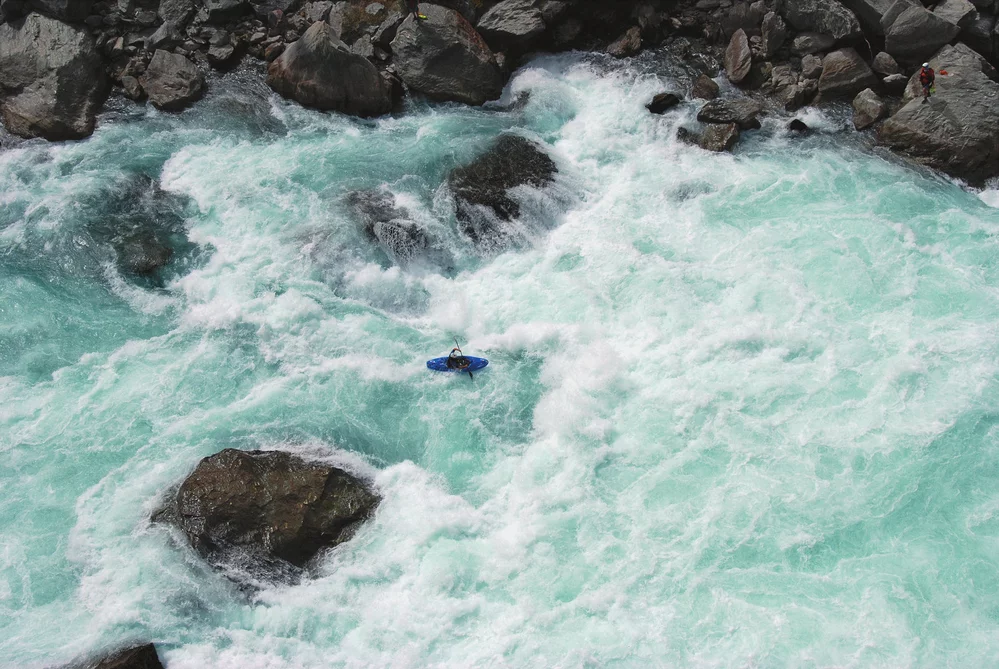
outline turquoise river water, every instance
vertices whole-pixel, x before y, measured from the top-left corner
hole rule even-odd
[[[275,669],[343,667],[998,667],[999,649],[999,212],[994,190],[977,193],[879,152],[835,109],[807,114],[818,134],[791,138],[775,116],[730,155],[711,155],[673,140],[677,124],[693,120],[694,104],[657,118],[643,108],[654,93],[686,81],[689,73],[660,55],[622,64],[579,54],[537,59],[516,74],[501,103],[485,109],[413,103],[405,114],[367,122],[308,111],[273,97],[249,73],[216,82],[208,99],[178,116],[120,103],[88,141],[61,144],[7,142],[0,154],[0,667],[47,667],[131,640],[154,640],[168,669]],[[332,460],[368,479],[384,499],[374,518],[304,583],[247,593],[209,569],[148,515],[200,459],[226,447],[283,449]],[[524,191],[524,219],[511,225],[512,247],[482,252],[457,232],[445,177],[509,130],[543,143],[560,168],[559,182],[545,193]],[[435,254],[398,265],[364,235],[343,202],[346,193],[370,188],[390,191],[435,242]],[[154,225],[177,249],[159,278],[136,280],[119,271],[110,238],[132,225]],[[493,365],[473,381],[427,374],[425,359],[448,353],[453,336]]]

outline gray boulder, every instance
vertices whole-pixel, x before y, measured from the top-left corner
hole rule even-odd
[[[31,0],[25,3],[29,8],[56,19],[74,23],[83,22],[92,11],[93,0]]]
[[[883,78],[883,83],[886,91],[890,94],[896,96],[902,96],[907,88],[909,80],[904,74],[898,73],[899,74],[888,75]]]
[[[963,44],[943,47],[929,62],[938,71],[943,67],[950,74],[936,77],[936,92],[926,105],[919,96],[912,99],[881,126],[879,136],[882,143],[920,162],[976,184],[999,174],[999,135],[995,132],[999,124],[999,85],[988,76],[995,72],[982,57]]]
[[[886,76],[897,74],[901,71],[899,65],[891,55],[885,52],[879,52],[875,57],[872,63],[872,70],[877,73]]]
[[[396,72],[411,90],[421,93],[434,100],[463,102],[467,104],[480,105],[501,95],[505,79],[490,48],[463,16],[454,10],[434,5],[421,4],[421,10],[429,18],[425,21],[419,21],[410,16],[403,22],[391,44]]]
[[[334,37],[330,26],[323,21],[312,25],[301,38],[290,45],[268,68],[267,84],[275,91],[306,106],[364,117],[383,115],[392,110],[392,97],[390,88],[373,64],[365,58],[350,51],[344,44]]]
[[[895,0],[884,13],[881,18],[880,24],[883,30],[887,31],[898,18],[907,10],[915,6],[922,6],[915,0]]]
[[[700,136],[699,142],[699,146],[704,149],[715,152],[722,152],[731,151],[740,138],[740,131],[739,126],[735,123],[728,123],[726,124],[709,124]]]
[[[193,15],[195,11],[195,7],[194,0],[160,0],[158,11],[158,15],[161,21],[166,22],[170,22],[179,27],[183,27]]]
[[[521,54],[531,50],[537,46],[538,39],[544,35],[546,28],[542,13],[533,0],[503,0],[485,13],[477,24],[477,30],[493,50],[517,54]]]
[[[857,17],[864,31],[874,36],[878,36],[883,35],[883,29],[881,25],[881,19],[895,1],[896,0],[842,0],[843,5],[852,11]]]
[[[698,113],[697,120],[703,123],[716,124],[736,123],[741,129],[756,129],[760,127],[758,117],[763,110],[762,104],[750,98],[736,98],[734,99],[718,99],[707,102]]]
[[[216,24],[222,24],[234,21],[247,14],[250,9],[249,4],[244,0],[201,0],[207,13],[209,22]]]
[[[855,15],[837,0],[780,0],[780,10],[782,14],[793,27],[800,31],[809,31],[827,34],[838,40],[854,39],[861,36],[861,27]]]
[[[829,53],[823,60],[823,71],[818,83],[820,93],[825,100],[837,98],[852,98],[866,88],[871,88],[877,86],[879,81],[875,74],[854,48],[846,48]]]
[[[888,112],[887,103],[872,90],[868,88],[857,95],[853,102],[853,107],[854,111],[853,120],[855,127],[858,131],[863,130],[873,125],[884,118]]]
[[[8,131],[24,137],[43,137],[50,140],[76,139],[86,137],[93,132],[97,114],[106,97],[108,88],[102,64],[92,38],[87,31],[33,12],[19,21],[0,25],[0,112]]]
[[[794,54],[803,56],[825,52],[830,50],[835,46],[836,40],[830,36],[825,34],[807,32],[798,35],[793,39],[791,49]]]
[[[802,77],[806,79],[819,79],[822,73],[823,66],[821,57],[811,54],[803,56],[802,61]]]
[[[994,15],[982,13],[966,27],[962,30],[959,39],[980,54],[990,59],[994,59],[994,31],[997,22]]]
[[[938,17],[964,29],[974,22],[978,15],[978,13],[974,5],[967,0],[944,0],[934,8],[933,13]]]
[[[144,74],[139,79],[142,88],[152,103],[157,107],[164,110],[177,111],[200,99],[204,91],[204,77],[193,62],[181,55],[157,49]]]
[[[787,37],[787,27],[783,19],[777,13],[771,12],[764,17],[762,24],[762,38],[761,47],[763,58],[772,58],[783,45]]]
[[[724,58],[726,74],[732,83],[738,84],[744,81],[749,74],[752,66],[752,54],[748,37],[744,31],[739,29],[732,37]]]
[[[641,30],[637,25],[626,31],[623,35],[613,42],[607,48],[607,53],[617,58],[623,58],[635,55],[641,51],[642,43],[642,35]]]
[[[720,92],[720,87],[715,81],[706,74],[701,74],[695,81],[692,87],[691,93],[691,97],[699,99],[710,100],[717,98]]]
[[[961,30],[958,26],[943,19],[921,6],[914,5],[902,12],[886,31],[885,50],[898,59],[909,62],[920,62],[957,37]]]

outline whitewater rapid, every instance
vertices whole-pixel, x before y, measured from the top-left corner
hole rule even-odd
[[[999,219],[994,192],[979,195],[880,152],[836,110],[807,113],[813,136],[794,138],[773,115],[732,154],[712,155],[674,141],[676,125],[693,122],[696,104],[657,118],[643,108],[655,93],[683,85],[690,73],[658,53],[625,64],[578,54],[537,59],[516,74],[499,104],[483,109],[413,103],[406,114],[367,122],[304,110],[252,84],[255,74],[216,83],[210,98],[178,116],[121,103],[88,141],[53,145],[31,141],[0,151],[0,667],[44,667],[130,640],[154,641],[169,669],[360,667],[999,667],[999,349]],[[205,566],[168,529],[148,523],[149,514],[200,459],[226,447],[284,449],[335,462],[369,480],[384,498],[373,520],[324,562],[315,580],[246,594]],[[561,173],[550,192],[527,192],[519,245],[503,253],[481,253],[457,233],[445,181],[451,168],[468,163],[508,130],[544,144]],[[158,286],[122,276],[100,230],[126,216],[113,196],[140,173],[165,192],[154,216],[174,222],[187,240]],[[443,257],[399,268],[363,235],[342,199],[354,189],[387,189],[443,247]],[[493,364],[473,381],[427,374],[424,360],[448,353],[453,336]]]

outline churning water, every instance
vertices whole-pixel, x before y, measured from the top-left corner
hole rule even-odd
[[[0,152],[0,666],[44,667],[130,640],[155,641],[169,669],[470,666],[485,667],[999,667],[999,213],[980,196],[875,151],[833,112],[808,118],[821,132],[804,139],[789,137],[775,118],[731,155],[711,155],[673,140],[676,125],[693,119],[694,105],[655,118],[643,104],[687,75],[656,55],[627,65],[571,54],[538,60],[516,74],[503,103],[491,109],[414,105],[405,115],[368,122],[302,110],[236,78],[218,83],[211,98],[177,116],[122,104],[88,141],[58,145],[28,142]],[[210,570],[148,516],[201,458],[226,447],[284,449],[330,459],[368,478],[384,498],[376,516],[306,583],[247,594]],[[503,131],[544,143],[561,171],[553,190],[521,193],[525,216],[511,228],[512,246],[483,252],[458,233],[445,183],[449,170],[476,158]],[[351,192],[369,189],[391,193],[429,240],[429,251],[400,263],[365,234],[346,203]],[[158,276],[137,280],[120,267],[114,237],[133,227],[169,240],[176,254]],[[449,350],[453,336],[493,365],[474,380],[428,375],[423,362]]]

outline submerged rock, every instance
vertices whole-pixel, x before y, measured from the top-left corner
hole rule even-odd
[[[520,205],[509,194],[510,189],[520,186],[543,188],[551,184],[558,171],[554,161],[534,143],[520,136],[507,134],[500,137],[491,149],[470,164],[453,170],[449,177],[449,186],[455,197],[456,215],[464,233],[474,242],[482,242],[501,234],[491,218],[482,216],[478,208],[488,208],[499,221],[507,221],[520,216]]]
[[[436,5],[421,4],[421,10],[428,18],[424,22],[410,16],[403,22],[391,44],[395,69],[402,80],[410,89],[440,101],[455,101],[473,105],[480,105],[500,97],[505,82],[502,73],[490,48],[467,20],[456,11]]]
[[[324,463],[310,462],[289,453],[277,451],[248,452],[228,449],[202,460],[180,487],[172,504],[155,516],[154,521],[173,521],[186,535],[192,547],[213,566],[241,570],[267,577],[288,577],[307,565],[321,550],[334,547],[348,540],[361,522],[368,518],[380,500],[360,480],[340,469]]]
[[[377,242],[390,258],[400,264],[408,264],[433,251],[433,243],[428,233],[413,220],[407,210],[396,205],[394,196],[390,192],[365,190],[349,193],[346,198],[346,203],[361,222],[364,234],[373,241]]]
[[[652,114],[662,114],[680,104],[681,98],[677,95],[673,93],[661,93],[656,95],[650,103],[645,106]]]
[[[34,13],[18,21],[0,25],[0,111],[8,131],[23,137],[43,137],[50,140],[79,139],[92,134],[96,121],[96,116],[106,96],[108,89],[102,64],[92,38],[87,31],[39,14]]]
[[[160,109],[178,111],[201,98],[204,90],[204,77],[193,62],[181,55],[157,49],[144,74],[138,79],[150,102]]]
[[[140,230],[129,234],[117,241],[115,247],[118,254],[119,267],[127,273],[140,276],[147,276],[168,264],[173,255],[173,250],[154,233],[148,230]]]
[[[734,99],[718,99],[710,101],[703,106],[697,116],[697,120],[706,123],[720,124],[735,123],[742,129],[756,129],[760,127],[758,117],[764,107],[758,102],[749,98],[738,98]]]
[[[307,106],[365,117],[384,115],[392,110],[391,89],[373,64],[365,58],[350,52],[347,46],[335,38],[329,25],[323,21],[312,25],[301,38],[292,44],[269,66],[267,82],[270,87],[283,96],[297,101]]]
[[[907,104],[881,126],[879,136],[882,143],[918,161],[974,183],[979,183],[999,173],[999,97],[999,85],[989,75],[995,71],[981,56],[963,44],[945,47],[929,61],[936,70],[946,69],[949,74],[936,77],[936,92],[925,105],[921,96],[911,97]]]

